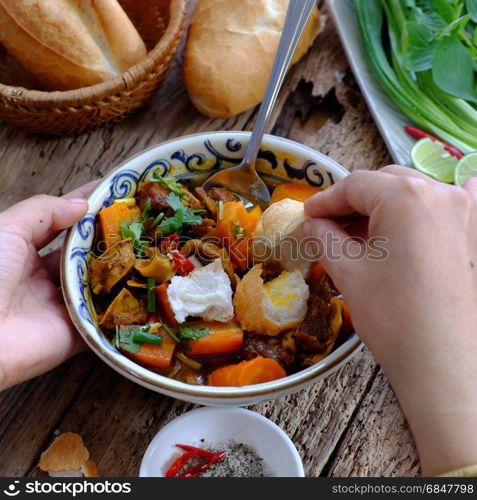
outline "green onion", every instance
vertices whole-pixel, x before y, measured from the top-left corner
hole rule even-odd
[[[155,292],[156,280],[152,278],[149,278],[147,282],[147,311],[151,313],[154,313],[156,309],[155,294]]]
[[[145,344],[149,344],[161,346],[163,342],[163,337],[146,332],[139,329],[131,329],[133,334],[133,338],[134,342]]]
[[[182,185],[171,180],[163,178],[156,170],[153,174],[153,182],[157,182],[163,184],[168,189],[175,194],[180,197],[186,197],[186,193],[182,190]]]
[[[219,200],[219,217],[218,215],[219,220],[223,220],[224,218],[224,202],[221,200]]]
[[[152,225],[152,229],[155,229],[161,222],[164,218],[165,217],[165,213],[160,213],[154,220]]]
[[[163,327],[166,332],[176,343],[180,343],[180,339],[177,336],[169,326],[165,324],[163,324]]]

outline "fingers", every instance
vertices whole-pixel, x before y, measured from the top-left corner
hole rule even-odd
[[[36,248],[41,249],[55,238],[58,232],[70,227],[84,216],[88,209],[88,202],[83,198],[61,198],[45,195],[38,195],[21,202],[4,211],[0,216],[0,232],[14,233]]]
[[[43,263],[46,269],[50,276],[52,281],[56,286],[60,286],[60,270],[61,252],[61,248],[58,248],[42,257]]]
[[[359,255],[363,252],[363,245],[352,238],[337,222],[325,219],[312,219],[305,222],[303,229],[304,234],[306,238],[318,239],[324,245],[320,254],[320,262],[340,290],[343,283],[346,283],[347,279],[351,271],[352,259],[349,259],[345,256],[350,255],[354,256]]]
[[[398,165],[391,165],[383,168],[379,170],[379,172],[388,173],[396,176],[405,177],[412,177],[424,180],[430,184],[439,184],[439,182],[424,174],[414,169]]]
[[[360,171],[356,171],[351,174],[330,188],[314,196],[305,202],[305,211],[310,218],[337,218],[357,212],[369,217],[383,195],[391,187],[394,176],[382,172]]]
[[[74,199],[77,198],[85,199],[89,197],[89,196],[93,190],[98,184],[100,181],[100,179],[96,179],[76,189],[71,192],[64,195],[64,198]]]
[[[477,177],[472,177],[474,178],[470,178],[465,182],[464,187],[464,189],[468,191],[471,195],[475,202],[477,203]]]

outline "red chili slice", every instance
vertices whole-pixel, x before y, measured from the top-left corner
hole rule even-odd
[[[208,469],[212,465],[220,461],[225,457],[226,453],[225,451],[222,451],[205,460],[200,464],[189,469],[182,474],[177,477],[184,477],[191,478],[198,477],[202,473]]]
[[[445,149],[452,155],[460,159],[465,155],[461,151],[437,137],[421,129],[415,127],[409,126],[405,126],[404,128],[406,132],[414,138],[419,139],[428,138],[443,145]]]

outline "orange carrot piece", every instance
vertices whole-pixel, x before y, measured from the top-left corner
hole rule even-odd
[[[254,207],[249,213],[242,202],[228,202],[224,204],[223,214],[223,218],[217,220],[216,236],[222,240],[223,244],[229,252],[231,259],[238,271],[246,271],[250,263],[250,255],[249,248],[252,237],[262,213],[261,207]],[[237,231],[233,228],[238,228],[244,232],[243,237],[237,237]]]
[[[170,303],[168,297],[167,291],[168,287],[168,283],[164,283],[159,286],[155,287],[156,298],[160,307],[161,313],[162,311],[163,320],[168,326],[174,329],[178,327],[178,323],[176,319]]]
[[[314,195],[324,190],[323,189],[305,184],[289,183],[278,184],[273,193],[271,198],[270,205],[277,202],[281,201],[285,199],[291,199],[297,201],[303,202]]]
[[[197,340],[190,340],[188,344],[191,349],[186,352],[190,356],[202,356],[224,354],[233,353],[239,351],[243,342],[243,331],[235,321],[225,323],[201,321],[187,323],[183,326],[193,326],[199,329],[207,328],[211,331],[207,336]]]
[[[248,361],[244,361],[240,363],[219,368],[213,371],[208,378],[208,385],[213,386],[243,386],[259,384],[279,379],[285,377],[287,374],[280,364],[274,358],[264,358],[260,356]]]
[[[103,239],[105,241],[110,245],[114,244],[122,240],[120,225],[121,222],[126,221],[132,221],[133,212],[129,209],[125,203],[117,203],[105,208],[100,211],[100,221]]]
[[[141,210],[139,206],[136,205],[128,208],[130,212],[130,220],[134,221],[135,222],[139,222],[141,218],[142,214]]]
[[[138,353],[131,353],[123,350],[124,354],[137,363],[142,364],[161,369],[165,369],[170,368],[176,344],[175,342],[165,331],[161,330],[159,334],[163,339],[162,345],[142,344]]]
[[[354,332],[354,328],[351,317],[349,307],[346,301],[342,299],[339,299],[342,305],[342,317],[343,321],[342,326],[342,331],[346,334],[350,334]]]

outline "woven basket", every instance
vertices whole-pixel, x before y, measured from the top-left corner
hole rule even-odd
[[[187,0],[120,0],[121,4],[135,25],[145,42],[149,52],[144,59],[124,73],[103,83],[72,91],[50,92],[28,89],[29,79],[7,53],[3,52],[0,62],[0,78],[4,81],[0,85],[0,117],[18,126],[27,132],[57,135],[77,134],[108,123],[120,121],[133,111],[143,105],[161,84],[171,63],[184,30]]]

